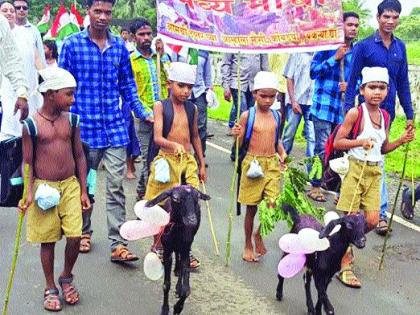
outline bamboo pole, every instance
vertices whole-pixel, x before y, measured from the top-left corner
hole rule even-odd
[[[235,145],[235,156],[234,171],[231,179],[230,192],[230,204],[228,214],[228,231],[226,245],[226,251],[225,262],[228,267],[231,259],[231,239],[233,220],[233,211],[236,199],[235,196],[235,183],[237,178],[237,174],[239,153],[239,142],[236,138]],[[240,118],[241,100],[241,87],[240,74],[241,56],[239,51],[237,54],[237,85],[238,89],[237,104],[236,103],[237,108],[237,112],[236,123],[238,123]]]
[[[209,224],[213,242],[216,255],[219,256],[220,254],[218,243],[216,236],[212,219],[211,211],[209,202],[207,199],[205,202],[206,204],[208,216]],[[201,181],[204,193],[207,194],[206,187],[204,181]]]
[[[403,163],[403,167],[398,187],[394,201],[392,209],[388,227],[385,237],[381,253],[382,253],[381,256],[379,266],[379,270],[383,270],[384,259],[386,251],[386,246],[390,235],[390,231],[392,227],[393,219],[398,199],[398,198],[401,188],[405,174],[406,167],[409,149],[409,143],[407,143],[405,149],[405,154]],[[413,193],[414,195],[414,190]]]
[[[21,234],[22,227],[25,215],[22,210],[19,214],[17,226],[16,230],[16,234],[14,246],[14,252],[12,260],[11,268],[8,281],[6,292],[3,309],[2,311],[2,315],[6,315],[8,310],[8,306],[10,295],[11,290],[13,285],[14,277],[19,250],[20,246]],[[24,184],[23,195],[21,201],[22,204],[26,203],[26,199],[27,189],[29,181],[29,164],[24,164]]]

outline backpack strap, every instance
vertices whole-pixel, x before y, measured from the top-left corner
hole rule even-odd
[[[363,110],[362,105],[360,105],[357,107],[358,111],[358,116],[355,123],[353,127],[352,134],[352,139],[356,139],[360,132],[360,127],[363,116]]]
[[[387,130],[390,126],[390,117],[389,113],[385,110],[381,108],[380,109],[383,115],[384,119],[385,126],[385,130]]]
[[[246,123],[245,135],[242,146],[247,149],[245,150],[247,151],[251,137],[255,120],[256,111],[255,106],[253,106],[249,109],[248,113],[247,124]]]
[[[33,145],[34,146],[35,146],[38,132],[37,127],[35,121],[32,117],[29,117],[22,122],[23,124],[26,128],[31,138]]]
[[[79,126],[80,124],[80,116],[76,114],[69,112],[69,120],[71,128],[75,128]]]
[[[271,109],[273,115],[276,122],[276,126],[275,141],[275,150],[277,153],[278,142],[279,144],[279,138],[281,122],[281,118],[280,113],[276,110]]]
[[[161,101],[162,102],[163,110],[163,127],[162,134],[164,138],[167,138],[172,126],[174,116],[174,112],[173,108],[172,103],[169,98]]]

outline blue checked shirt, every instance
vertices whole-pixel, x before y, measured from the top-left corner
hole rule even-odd
[[[395,103],[397,93],[400,102],[408,119],[413,119],[413,110],[409,85],[406,49],[405,44],[400,40],[394,36],[389,49],[385,47],[378,32],[367,38],[355,45],[351,70],[345,97],[345,113],[354,105],[354,100],[357,93],[355,89],[358,81],[361,77],[361,70],[365,67],[383,67],[388,69],[389,77],[389,89],[387,97],[381,105],[381,108],[385,109],[390,114],[392,121],[395,117]]]
[[[335,124],[343,122],[343,107],[342,94],[339,90],[339,83],[341,80],[341,61],[335,61],[335,55],[337,50],[329,50],[327,51],[320,51],[315,54],[311,63],[310,75],[311,79],[315,80],[313,99],[313,104],[310,111],[312,115],[321,120],[327,121]],[[348,80],[350,69],[353,49],[350,49],[345,55],[343,59],[344,63],[344,81]]]
[[[64,41],[59,59],[59,66],[71,72],[77,81],[77,87],[74,104],[70,110],[79,115],[80,119],[81,139],[89,144],[91,148],[98,149],[110,147],[120,147],[125,146],[130,142],[123,114],[119,106],[120,95],[139,119],[146,119],[149,115],[145,110],[138,97],[128,52],[122,39],[109,33],[107,45],[102,52],[96,44],[90,39],[88,31],[86,30],[71,36]]]

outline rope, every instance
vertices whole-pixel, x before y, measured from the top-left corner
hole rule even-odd
[[[206,204],[208,216],[209,223],[211,235],[212,235],[213,243],[216,255],[219,256],[220,254],[219,250],[218,243],[215,232],[213,224],[212,218],[209,201],[207,199],[205,202]],[[206,188],[204,181],[201,181],[203,189],[203,193],[207,195]]]

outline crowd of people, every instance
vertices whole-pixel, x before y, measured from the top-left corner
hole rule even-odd
[[[162,39],[153,37],[152,23],[140,17],[117,36],[109,32],[114,0],[89,0],[86,5],[91,24],[84,30],[65,39],[59,52],[53,40],[42,43],[40,33],[27,19],[30,2],[24,0],[0,1],[0,79],[1,119],[0,140],[12,137],[23,137],[23,161],[30,166],[30,181],[26,202],[19,207],[28,214],[27,227],[28,241],[41,243],[41,260],[46,280],[44,308],[51,311],[61,311],[62,307],[54,277],[54,245],[64,235],[67,239],[64,268],[58,280],[66,304],[76,304],[80,297],[74,284],[72,270],[79,254],[91,251],[93,205],[87,191],[87,169],[97,170],[103,164],[106,176],[106,211],[111,262],[129,262],[139,260],[119,233],[119,228],[127,220],[123,179],[136,179],[135,161],[141,162],[137,187],[137,199],[149,200],[177,184],[184,183],[196,188],[207,179],[206,149],[208,92],[213,90],[211,54],[205,50],[188,48],[188,54],[166,53]],[[414,139],[413,107],[411,102],[405,44],[392,34],[398,24],[401,5],[397,0],[384,0],[379,4],[377,13],[378,29],[374,34],[358,42],[359,15],[346,11],[343,16],[345,42],[337,49],[312,53],[306,52],[287,55],[247,54],[224,54],[221,68],[223,97],[232,104],[228,125],[230,135],[243,146],[246,141],[246,155],[242,161],[242,171],[238,201],[246,207],[244,261],[256,263],[266,250],[258,228],[254,230],[254,219],[258,204],[265,199],[274,206],[273,201],[280,193],[280,178],[287,156],[292,154],[293,142],[299,125],[303,117],[307,158],[318,156],[323,162],[326,141],[337,125],[341,125],[334,142],[335,148],[349,152],[350,169],[342,184],[337,209],[346,212],[363,210],[370,230],[375,229],[381,235],[387,232],[386,211],[388,207],[383,155]],[[404,110],[408,127],[397,141],[390,143],[388,139],[389,129],[395,117],[396,94]],[[353,255],[350,247],[343,260],[339,280],[351,287],[360,287],[361,283],[352,270]],[[321,178],[313,178],[308,196],[318,202],[325,202]],[[363,122],[356,138],[349,137],[359,116],[363,114]],[[157,236],[150,247],[162,257],[160,240]],[[198,268],[201,261],[190,252],[190,268]],[[49,196],[49,208],[36,196],[39,192]],[[254,120],[249,137],[245,134],[249,118]],[[365,164],[362,185],[354,191]],[[82,142],[89,144],[89,152],[84,152]],[[236,159],[233,145],[231,159]],[[58,166],[50,161],[62,161]],[[240,110],[240,121],[235,120]]]

